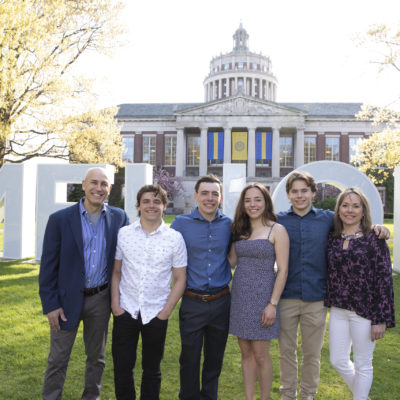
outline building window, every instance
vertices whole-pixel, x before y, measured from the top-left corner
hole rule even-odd
[[[316,161],[316,142],[317,138],[314,136],[305,136],[304,139],[304,163],[308,163]]]
[[[238,68],[239,70],[243,70],[244,66],[244,63],[243,62],[239,62],[238,64]]]
[[[123,147],[122,160],[127,163],[134,163],[134,137],[132,136],[123,136],[122,139]]]
[[[334,161],[338,161],[340,160],[339,153],[340,139],[339,135],[334,137],[326,137],[325,155],[325,159],[327,160]]]
[[[156,165],[156,135],[143,135],[143,163],[148,163],[152,165]]]
[[[187,135],[186,142],[186,165],[190,167],[193,166],[199,166],[200,158],[200,136],[198,135]]]
[[[293,167],[293,137],[291,136],[281,136],[280,139],[280,166],[283,167]]]
[[[355,156],[356,152],[355,148],[362,139],[362,137],[360,136],[349,136],[349,163],[354,164],[351,159]]]
[[[164,161],[165,166],[175,166],[176,164],[176,145],[177,139],[176,135],[166,135],[164,136],[165,140],[165,163]]]

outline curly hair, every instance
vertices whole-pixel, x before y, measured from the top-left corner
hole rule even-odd
[[[233,242],[243,239],[249,238],[252,232],[251,224],[250,219],[245,210],[244,203],[245,196],[247,191],[252,188],[256,188],[260,191],[264,198],[265,202],[265,208],[264,212],[262,216],[263,223],[266,225],[269,221],[277,221],[277,218],[275,214],[271,197],[267,188],[262,184],[257,182],[253,182],[248,184],[242,191],[235,211],[234,219],[231,225],[232,239]]]

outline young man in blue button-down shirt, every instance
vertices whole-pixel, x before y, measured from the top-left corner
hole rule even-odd
[[[323,344],[327,311],[323,303],[325,291],[326,275],[326,250],[328,235],[333,226],[333,212],[314,208],[312,203],[316,193],[316,185],[313,177],[306,172],[294,171],[288,178],[286,184],[286,190],[288,198],[292,206],[289,210],[278,214],[278,222],[286,227],[290,240],[290,252],[288,276],[285,288],[280,301],[280,371],[282,400],[291,400],[297,398],[297,339],[298,325],[300,324],[303,356],[300,383],[300,394],[303,400],[312,400],[316,394],[319,381],[321,348]],[[390,234],[385,227],[377,226],[375,230],[377,235],[384,238],[388,238]]]
[[[222,199],[222,186],[220,180],[214,175],[208,175],[200,178],[196,183],[194,196],[197,206],[194,211],[186,215],[181,215],[176,218],[171,227],[180,232],[185,240],[188,255],[187,276],[187,287],[183,297],[179,314],[181,339],[182,348],[180,358],[180,388],[179,399],[184,400],[217,400],[218,390],[218,380],[221,372],[229,325],[230,296],[228,285],[231,279],[231,269],[227,257],[230,241],[230,218],[221,213],[219,206]],[[204,344],[204,361],[202,371],[202,380],[200,389],[200,361]]]
[[[320,355],[323,343],[327,310],[323,304],[326,276],[326,246],[329,233],[333,226],[333,213],[328,210],[317,210],[311,205],[316,193],[315,181],[310,174],[302,172],[293,172],[287,180],[286,189],[288,198],[292,205],[288,211],[279,213],[278,218],[279,223],[285,226],[290,238],[290,252],[288,278],[280,300],[281,330],[279,342],[280,352],[281,386],[282,400],[296,399],[297,385],[297,333],[299,323],[301,328],[303,357],[300,384],[300,393],[303,399],[312,399],[316,394],[319,381]]]

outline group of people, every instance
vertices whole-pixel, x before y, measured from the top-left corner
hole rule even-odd
[[[85,386],[81,399],[99,399],[111,305],[113,316],[112,347],[116,399],[135,399],[134,369],[139,335],[142,339],[142,364],[141,399],[159,399],[161,384],[161,365],[169,316],[180,299],[179,322],[181,340],[179,400],[218,400],[218,386],[228,334],[236,335],[241,353],[245,400],[255,400],[255,381],[259,382],[261,400],[269,399],[272,385],[272,363],[269,352],[270,339],[278,339],[280,355],[281,400],[296,399],[298,386],[298,326],[301,331],[302,362],[300,377],[300,395],[303,400],[313,399],[317,391],[327,312],[330,306],[329,341],[331,363],[341,375],[357,400],[367,400],[372,381],[372,357],[376,341],[384,336],[386,328],[394,327],[394,304],[390,256],[385,239],[389,237],[389,231],[383,226],[372,227],[368,200],[358,188],[347,188],[338,198],[335,213],[312,207],[317,185],[310,174],[295,171],[287,178],[286,191],[292,208],[275,215],[269,191],[260,183],[249,183],[240,195],[233,221],[221,212],[222,184],[216,175],[205,175],[196,182],[194,196],[197,206],[191,213],[177,216],[169,228],[162,219],[168,201],[166,192],[158,185],[145,185],[137,194],[138,220],[130,225],[125,211],[104,204],[111,189],[110,181],[103,168],[91,168],[82,183],[85,196],[78,204],[50,215],[46,229],[39,278],[40,294],[44,313],[48,316],[51,332],[50,348],[43,388],[43,399],[61,399],[69,358],[81,319],[86,356]],[[349,357],[352,348],[354,363]],[[233,267],[235,271],[230,290]]]

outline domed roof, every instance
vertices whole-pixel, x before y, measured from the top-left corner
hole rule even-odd
[[[248,43],[249,37],[249,36],[247,32],[243,27],[242,22],[240,22],[240,25],[233,36],[234,42],[234,46],[233,51],[236,52],[244,52],[249,51]]]

